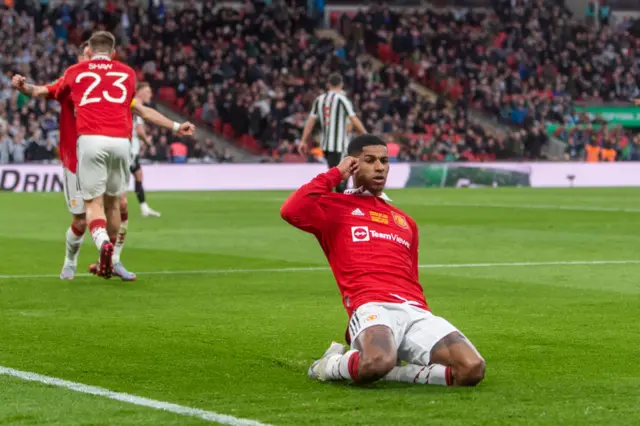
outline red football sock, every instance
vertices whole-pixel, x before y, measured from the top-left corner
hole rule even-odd
[[[103,244],[110,241],[109,237],[106,230],[106,219],[95,219],[89,223],[89,228],[94,242],[99,250],[101,249]]]

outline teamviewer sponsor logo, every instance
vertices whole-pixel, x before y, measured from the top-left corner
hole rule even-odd
[[[374,238],[382,239],[395,242],[399,244],[403,245],[410,249],[412,245],[407,241],[398,235],[393,233],[381,233],[374,230],[370,230],[370,236]]]
[[[353,242],[365,242],[370,241],[370,232],[368,227],[364,226],[355,226],[351,228]]]
[[[371,241],[372,238],[385,240],[394,242],[403,245],[409,249],[411,248],[411,243],[407,241],[398,235],[393,233],[382,233],[374,230],[370,230],[368,226],[355,226],[351,228],[353,242],[366,242]]]

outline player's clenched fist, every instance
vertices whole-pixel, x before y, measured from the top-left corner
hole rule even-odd
[[[359,160],[354,157],[348,156],[343,159],[341,163],[337,166],[341,173],[344,181],[348,178],[356,173],[359,169]]]
[[[190,136],[194,135],[195,131],[195,126],[191,123],[189,122],[185,122],[181,124],[176,133],[180,136]]]
[[[22,89],[25,85],[26,81],[25,77],[18,74],[17,74],[13,76],[12,81],[12,87],[16,89]]]

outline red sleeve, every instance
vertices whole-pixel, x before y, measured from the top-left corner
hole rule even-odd
[[[57,93],[63,79],[63,77],[59,78],[54,82],[50,84],[45,86],[49,93],[48,95],[48,99],[55,99],[56,97],[56,93]]]
[[[67,69],[64,74],[62,78],[58,79],[57,83],[57,90],[55,94],[55,99],[59,99],[68,95],[70,90],[69,81],[70,69]]]
[[[327,222],[325,212],[318,200],[321,196],[329,194],[342,180],[342,176],[338,168],[336,166],[327,172],[319,175],[311,181],[300,188],[287,199],[282,206],[280,211],[282,218],[290,224],[304,231],[316,234],[320,233]]]

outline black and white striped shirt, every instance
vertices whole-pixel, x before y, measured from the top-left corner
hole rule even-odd
[[[321,143],[321,147],[323,151],[345,153],[348,144],[347,129],[347,118],[355,116],[355,112],[352,103],[343,93],[335,91],[329,91],[317,97],[314,101],[310,116],[318,119],[322,130]]]

